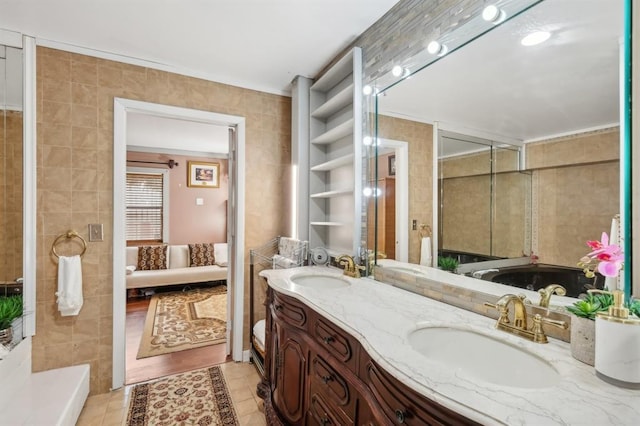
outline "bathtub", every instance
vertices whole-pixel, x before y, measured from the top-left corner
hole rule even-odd
[[[536,291],[550,284],[560,284],[567,290],[566,297],[577,297],[582,293],[586,293],[587,288],[603,288],[604,284],[604,277],[598,274],[593,278],[586,278],[582,269],[551,265],[539,264],[528,265],[499,268],[499,271],[491,271],[482,275],[481,279],[525,289]]]
[[[451,257],[457,260],[459,264],[474,263],[487,261],[494,260],[503,259],[503,258],[492,256],[464,252],[451,250],[438,250],[438,256],[445,257]]]

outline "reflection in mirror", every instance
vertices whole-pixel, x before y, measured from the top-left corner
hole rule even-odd
[[[0,158],[2,162],[0,174],[0,193],[2,200],[2,211],[0,215],[0,294],[4,308],[8,302],[5,297],[22,296],[23,258],[23,232],[23,187],[22,183],[23,171],[23,144],[22,49],[0,45]],[[22,337],[21,316],[13,320],[11,343],[16,344]]]
[[[434,249],[445,249],[501,258],[514,262],[552,265],[582,276],[575,264],[588,250],[585,241],[597,239],[603,231],[610,232],[613,216],[619,213],[619,40],[622,35],[623,1],[591,0],[579,3],[556,0],[545,0],[384,91],[377,98],[377,137],[404,140],[409,142],[409,223],[424,221],[429,212],[434,211]],[[468,143],[477,143],[476,137],[483,136],[490,141],[487,148],[455,155],[445,151],[446,140],[433,144],[439,129],[455,130],[457,140],[461,134],[474,136]],[[418,231],[409,227],[407,235],[397,235],[409,241],[409,262],[420,263],[420,245]],[[544,43],[533,46],[522,46],[521,39],[531,30],[548,30],[552,36]],[[413,174],[415,163],[427,168],[437,164],[436,186],[422,174]],[[468,275],[493,265],[479,263],[476,268],[462,268]],[[430,195],[428,201],[412,199],[416,193]],[[430,159],[433,145],[437,162]],[[433,190],[438,192],[433,210]]]

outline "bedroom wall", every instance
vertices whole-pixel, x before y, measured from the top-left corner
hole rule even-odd
[[[207,157],[188,157],[179,155],[137,152],[128,151],[127,155],[128,167],[151,168],[161,168],[169,170],[169,201],[170,205],[169,218],[169,237],[166,242],[170,244],[183,244],[203,242],[226,242],[227,205],[228,193],[228,160],[223,158]],[[187,187],[188,161],[215,163],[220,163],[219,188],[205,188]],[[175,161],[179,164],[171,169],[161,165],[130,162],[131,160],[165,162],[170,159]],[[203,205],[196,205],[197,198],[202,199]]]

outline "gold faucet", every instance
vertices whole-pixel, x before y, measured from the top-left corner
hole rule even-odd
[[[551,297],[554,293],[560,296],[566,296],[566,289],[562,286],[558,284],[551,284],[546,287],[539,289],[538,292],[541,296],[539,304],[540,307],[548,308]]]
[[[336,258],[336,262],[344,267],[344,275],[355,278],[360,278],[360,272],[355,263],[353,257],[345,254],[340,256]]]
[[[525,305],[523,299],[523,295],[517,296],[513,294],[506,294],[499,299],[495,304],[487,303],[484,305],[497,309],[499,313],[499,317],[496,324],[496,328],[525,338],[538,343],[547,343],[548,339],[542,327],[543,323],[566,329],[568,326],[566,322],[544,318],[538,314],[534,315],[533,320],[533,324],[530,331],[527,326],[527,314]],[[509,318],[509,304],[513,304],[514,309],[513,324]]]

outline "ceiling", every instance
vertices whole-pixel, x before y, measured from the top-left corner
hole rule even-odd
[[[108,0],[0,0],[0,28],[34,36],[46,44],[63,43],[157,63],[170,70],[219,82],[271,93],[286,94],[290,93],[290,83],[296,75],[315,77],[326,64],[390,9],[399,0]]]
[[[529,141],[619,123],[619,43],[623,28],[623,0],[546,0],[458,50],[450,53],[428,67],[388,90],[379,100],[382,114],[431,123],[436,121],[500,137],[505,140]],[[545,43],[530,48],[520,45],[520,39],[533,30],[546,30],[551,32],[551,38]]]

